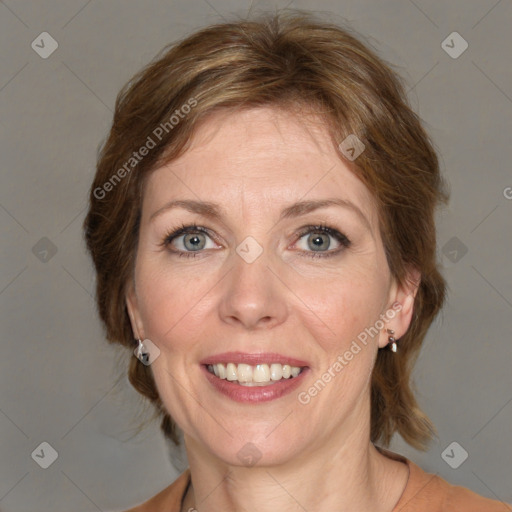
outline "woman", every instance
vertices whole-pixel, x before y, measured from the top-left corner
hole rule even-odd
[[[136,351],[129,368],[130,383],[157,406],[165,436],[178,443],[178,425],[182,432],[190,468],[160,494],[130,511],[329,511],[507,511],[509,507],[427,473],[407,459],[375,444],[388,445],[395,431],[415,448],[424,449],[436,430],[416,402],[410,386],[410,374],[426,332],[445,301],[445,282],[436,265],[435,206],[447,200],[435,152],[416,115],[408,107],[401,82],[384,62],[348,32],[301,12],[209,27],[172,46],[133,78],[118,96],[112,129],[101,151],[84,229],[97,274],[97,302],[108,339]]]

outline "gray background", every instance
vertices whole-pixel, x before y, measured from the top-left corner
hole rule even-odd
[[[105,343],[93,302],[94,275],[82,241],[81,229],[98,146],[109,129],[115,97],[120,87],[164,45],[204,25],[247,12],[250,2],[229,0],[141,1],[54,0],[45,2],[9,0],[0,3],[0,119],[2,183],[0,217],[3,238],[0,283],[2,314],[2,356],[0,360],[0,509],[5,512],[122,510],[148,498],[171,482],[186,463],[164,441],[155,422],[135,437],[135,428],[143,416],[144,404],[124,376],[116,380],[130,358]],[[439,254],[450,289],[447,306],[430,331],[414,374],[420,403],[438,428],[440,437],[427,453],[418,452],[396,437],[390,449],[402,453],[427,470],[491,498],[511,502],[512,330],[511,214],[512,176],[510,164],[512,96],[511,36],[512,8],[511,1],[430,1],[327,0],[314,2],[288,2],[288,6],[334,13],[333,20],[346,20],[376,47],[382,57],[395,64],[408,83],[410,99],[433,138],[441,156],[442,169],[452,189],[451,205],[439,214]],[[30,45],[45,30],[59,43],[55,53],[43,60]],[[440,45],[455,30],[470,44],[464,53],[453,60]],[[454,440],[468,452],[468,459],[453,470],[440,455]],[[45,470],[30,456],[45,441],[58,452],[58,459]],[[285,7],[287,2],[252,2],[254,11]]]

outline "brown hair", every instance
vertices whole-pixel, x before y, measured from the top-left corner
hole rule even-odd
[[[365,150],[354,162],[354,171],[374,196],[379,214],[379,224],[389,267],[398,284],[404,284],[410,265],[421,272],[421,281],[415,298],[413,318],[406,334],[400,339],[398,353],[379,350],[372,376],[371,391],[371,441],[388,445],[395,431],[408,443],[423,451],[436,432],[435,428],[419,407],[413,394],[411,372],[429,326],[443,305],[446,285],[436,262],[435,208],[448,200],[434,148],[418,117],[409,106],[401,80],[382,59],[348,29],[323,21],[302,10],[265,15],[258,20],[242,20],[210,26],[163,50],[157,57],[126,84],[117,97],[111,130],[98,155],[97,170],[91,189],[89,210],[84,222],[85,239],[97,272],[96,301],[108,341],[133,349],[133,335],[126,307],[126,288],[134,268],[145,179],[150,171],[183,154],[200,122],[219,109],[238,109],[269,105],[297,112],[304,108],[324,120],[336,148],[349,134],[355,134],[365,145]],[[178,433],[158,394],[150,369],[133,356],[129,365],[129,379],[132,385],[155,405],[164,435],[178,444]]]

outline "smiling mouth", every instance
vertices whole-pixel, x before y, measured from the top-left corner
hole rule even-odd
[[[242,363],[237,364],[233,363],[206,364],[207,371],[221,379],[244,386],[266,386],[275,384],[281,381],[294,378],[301,374],[306,367],[300,367],[277,363],[251,365]]]

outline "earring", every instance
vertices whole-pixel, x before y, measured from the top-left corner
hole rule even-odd
[[[388,338],[389,342],[391,343],[390,347],[391,351],[396,353],[397,351],[397,346],[396,339],[392,336],[395,332],[393,331],[395,330],[387,329],[388,334],[390,334],[390,336]]]
[[[140,361],[145,350],[144,344],[143,343],[141,339],[136,340],[135,338],[134,343],[138,343],[138,345],[135,350],[135,355]]]

